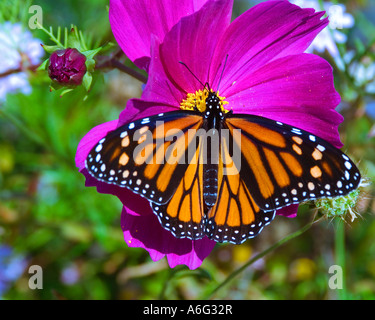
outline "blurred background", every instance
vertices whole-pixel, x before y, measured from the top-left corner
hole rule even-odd
[[[84,178],[75,167],[74,158],[78,142],[91,128],[106,121],[116,119],[130,98],[140,96],[143,83],[118,70],[100,70],[95,72],[92,87],[87,98],[85,88],[79,88],[60,97],[61,91],[50,91],[48,74],[34,69],[48,56],[38,44],[53,44],[42,30],[28,28],[30,5],[39,5],[43,11],[43,26],[47,29],[75,25],[86,34],[91,43],[99,45],[114,41],[108,20],[108,0],[57,0],[13,1],[3,0],[0,7],[0,299],[205,299],[222,281],[256,254],[261,252],[289,234],[303,227],[313,219],[314,208],[308,204],[300,206],[297,219],[279,217],[256,238],[238,246],[230,244],[218,244],[199,269],[192,271],[182,265],[171,270],[164,259],[153,263],[144,249],[127,248],[120,225],[121,203],[116,197],[97,193],[96,188],[86,188]],[[351,217],[323,219],[303,234],[273,251],[247,268],[212,297],[229,299],[375,299],[375,204],[374,200],[375,164],[375,0],[329,2],[314,0],[295,1],[296,5],[323,8],[330,14],[331,23],[308,50],[326,58],[334,68],[336,88],[343,99],[337,110],[346,118],[340,127],[344,150],[358,165],[361,171],[374,184],[362,190],[354,211],[361,215],[351,223]],[[330,266],[344,263],[344,288],[340,290],[329,288]],[[40,265],[43,271],[43,289],[30,289],[29,284],[31,265]],[[261,1],[235,1],[234,17]],[[21,56],[26,65],[18,71],[13,61],[15,53]],[[131,62],[123,60],[131,68]]]

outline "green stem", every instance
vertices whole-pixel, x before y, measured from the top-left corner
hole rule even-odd
[[[341,300],[346,300],[347,298],[346,283],[345,284],[346,275],[346,271],[345,244],[345,223],[342,219],[337,219],[336,221],[335,244],[335,255],[336,265],[340,266],[342,269],[342,289],[338,289],[338,299]]]
[[[97,56],[96,59],[97,62],[95,67],[96,69],[111,68],[115,68],[127,74],[144,83],[147,83],[147,77],[141,73],[123,64],[118,58],[123,54],[122,50],[119,47],[107,57],[103,56]]]
[[[112,59],[111,62],[111,66],[115,68],[116,68],[122,72],[126,73],[138,80],[144,83],[147,83],[147,77],[131,68],[123,64],[119,61],[115,59]]]
[[[213,297],[219,290],[233,280],[233,279],[258,260],[262,258],[269,253],[283,245],[285,243],[301,235],[309,229],[314,223],[319,221],[314,219],[302,228],[280,240],[270,247],[257,255],[251,259],[241,267],[234,271],[209,294],[206,298],[209,299]]]
[[[51,147],[49,142],[44,140],[43,138],[30,129],[16,117],[10,113],[6,112],[4,109],[0,109],[0,116],[2,116],[7,120],[13,124],[16,128],[22,132],[24,137],[28,138],[31,141],[44,148],[44,150],[45,150],[50,153],[58,156],[60,160],[64,160],[67,164],[71,166],[72,164],[72,160],[66,155],[59,152]]]
[[[181,270],[185,268],[181,266],[173,269],[169,268],[168,271],[167,279],[164,282],[161,292],[159,293],[158,300],[166,300],[166,298],[165,294],[169,284],[173,278],[175,274],[176,274]]]
[[[18,119],[10,113],[6,112],[3,108],[3,110],[0,110],[0,115],[1,115],[6,119],[8,120],[27,137],[32,141],[39,145],[43,145],[44,147],[44,143],[42,139],[36,134],[30,130]]]
[[[42,30],[48,35],[49,35],[51,40],[57,44],[55,45],[61,46],[59,47],[64,47],[62,43],[60,41],[61,31],[58,31],[58,38],[55,37],[52,31],[52,26],[50,30],[51,31],[49,31],[42,26],[39,22],[38,20],[36,23],[36,24],[38,28]]]

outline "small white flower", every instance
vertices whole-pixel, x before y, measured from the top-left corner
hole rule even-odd
[[[13,24],[9,22],[6,22],[0,25],[0,74],[5,74],[8,72],[11,74],[0,77],[0,103],[5,101],[7,93],[21,92],[28,95],[32,90],[28,81],[28,76],[26,72],[23,72],[30,66],[34,66],[39,64],[44,53],[40,40],[33,37],[30,31],[24,29],[21,24],[17,23]],[[10,72],[13,70],[19,70],[19,72]]]
[[[354,23],[354,19],[352,15],[346,12],[346,7],[342,4],[333,4],[330,2],[323,2],[323,8],[321,8],[318,0],[290,0],[290,2],[304,8],[312,8],[316,11],[326,11],[329,18],[329,25],[320,32],[306,51],[310,53],[314,51],[323,52],[326,50],[335,58],[339,56],[338,49],[336,43],[344,43],[347,39],[346,35],[339,30],[353,27]]]
[[[375,64],[370,57],[363,57],[360,61],[356,61],[350,62],[348,69],[348,71],[353,78],[354,78],[354,82],[356,86],[365,88],[366,92],[371,93],[375,93]],[[350,51],[346,56],[350,57],[346,59],[351,59],[354,55],[354,51]]]

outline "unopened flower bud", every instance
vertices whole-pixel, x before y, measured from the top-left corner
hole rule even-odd
[[[68,49],[57,50],[51,54],[50,59],[48,70],[49,75],[51,79],[62,85],[80,85],[85,74],[87,70],[85,63],[87,57],[74,48],[66,48]]]

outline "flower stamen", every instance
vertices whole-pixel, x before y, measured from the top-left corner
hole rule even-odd
[[[208,90],[209,89],[205,89],[203,90],[199,90],[194,93],[188,93],[186,99],[183,99],[179,107],[183,110],[193,110],[191,111],[197,110],[202,113],[206,111],[206,99],[208,98],[209,92],[214,92],[212,89]],[[225,113],[229,112],[230,111],[226,109],[225,110],[224,105],[228,104],[228,101],[224,100],[227,98],[219,96],[219,92],[216,92],[217,97],[220,99],[220,104],[221,110]]]

